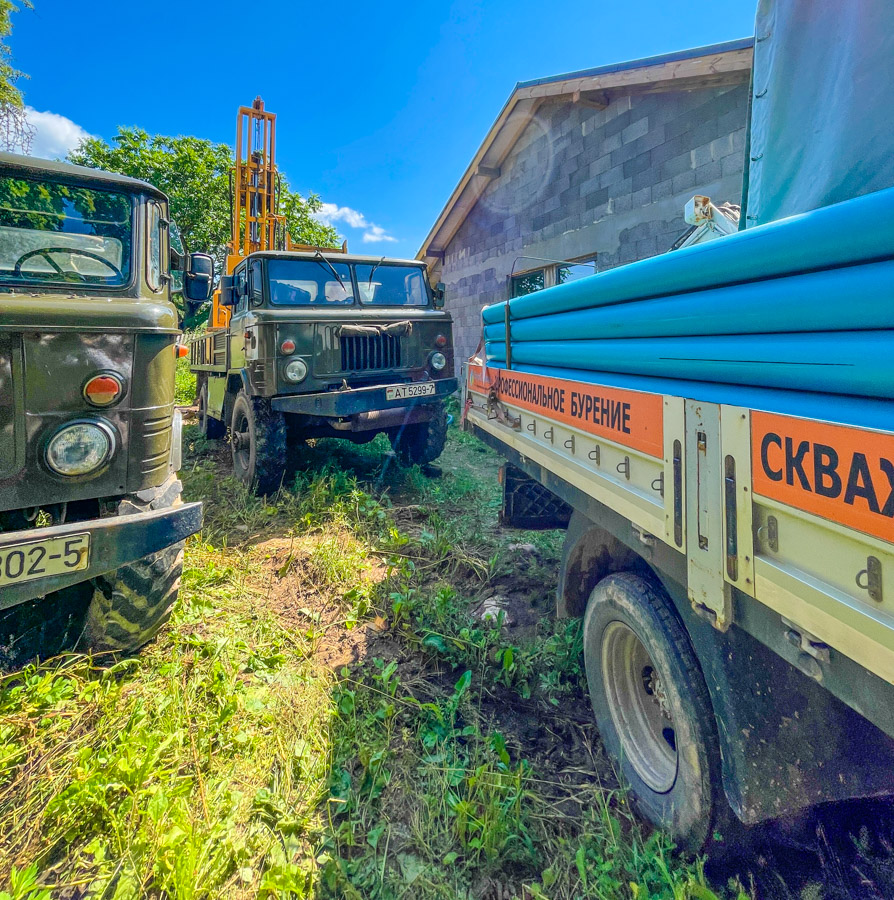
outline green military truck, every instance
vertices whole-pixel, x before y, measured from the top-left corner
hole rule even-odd
[[[175,249],[166,196],[147,183],[82,167],[0,153],[0,662],[8,665],[74,645],[94,651],[133,651],[152,638],[166,619],[179,586],[185,538],[201,527],[201,503],[180,503],[180,415],[174,408],[174,375],[180,330],[170,291],[185,274],[184,293],[195,300],[206,300],[212,290],[213,262],[205,254],[186,256]]]
[[[388,434],[397,457],[406,464],[429,464],[441,454],[446,436],[445,398],[454,392],[452,320],[443,309],[443,290],[430,288],[424,266],[418,262],[347,254],[335,250],[254,252],[236,265],[231,276],[222,277],[219,305],[232,310],[228,325],[202,334],[191,342],[191,368],[197,373],[200,423],[208,437],[223,437],[229,431],[235,475],[262,494],[277,489],[285,477],[288,448],[308,438],[339,437],[363,444],[382,432]]]

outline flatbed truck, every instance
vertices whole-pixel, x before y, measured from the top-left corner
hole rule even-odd
[[[463,368],[463,427],[503,455],[503,522],[511,526],[567,529],[559,577],[557,614],[582,619],[586,675],[599,735],[644,819],[669,830],[681,847],[697,851],[736,819],[748,825],[804,811],[823,802],[894,795],[894,398],[892,394],[890,276],[894,239],[887,225],[894,200],[890,137],[881,91],[820,122],[807,149],[803,138],[812,103],[825,102],[824,85],[848,81],[821,58],[824,35],[855,48],[859,67],[891,65],[884,42],[892,12],[885,4],[866,4],[864,23],[842,7],[814,17],[799,0],[762,3],[758,14],[745,231],[483,310],[486,344]],[[799,159],[807,152],[823,165],[808,180],[778,171],[776,160]],[[675,308],[680,318],[653,312]],[[817,156],[824,145],[839,155]],[[765,303],[758,317],[748,305]]]

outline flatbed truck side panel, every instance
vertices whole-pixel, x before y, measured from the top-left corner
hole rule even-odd
[[[519,468],[578,510],[570,525],[558,605],[579,616],[593,582],[608,573],[605,560],[612,559],[623,568],[645,568],[664,584],[688,630],[711,692],[723,748],[724,785],[730,802],[745,822],[754,822],[824,801],[891,792],[894,755],[894,685],[778,612],[772,602],[752,600],[762,582],[761,540],[768,540],[763,497],[750,497],[758,480],[750,464],[751,411],[738,407],[715,407],[710,414],[718,421],[713,440],[720,439],[713,475],[717,495],[712,510],[721,522],[699,531],[697,503],[692,506],[693,467],[688,457],[705,431],[695,426],[688,443],[665,433],[662,437],[663,496],[641,505],[642,488],[615,465],[609,468],[588,456],[589,470],[565,442],[581,429],[565,431],[547,411],[532,414],[493,388],[492,380],[473,367],[467,375],[467,426]],[[729,619],[725,633],[718,628],[716,611],[700,610],[692,602],[687,559],[677,540],[686,514],[686,545],[720,535],[719,572],[714,572],[715,584],[720,584]],[[806,551],[816,537],[799,533],[809,515],[794,509],[795,521],[776,521],[775,539],[782,528],[793,548],[803,543]],[[860,553],[868,536],[831,522],[838,543],[855,541]],[[679,415],[667,415],[682,398],[663,397],[663,422],[671,427]],[[599,462],[606,462],[605,452],[630,450],[610,441],[600,441]],[[659,501],[667,510],[660,520],[646,511]],[[576,541],[582,545],[588,537],[593,543],[574,558]],[[704,422],[691,416],[686,420],[692,427]],[[777,501],[774,509],[781,517],[783,507]]]
[[[746,825],[800,810],[820,802],[885,794],[891,791],[891,772],[894,767],[894,740],[850,707],[885,710],[885,727],[894,732],[894,688],[844,657],[836,658],[828,683],[821,684],[795,668],[799,651],[786,639],[786,628],[780,617],[758,603],[744,604],[749,613],[739,615],[740,592],[734,591],[737,623],[723,634],[694,612],[685,590],[686,562],[683,555],[664,544],[644,546],[641,533],[631,522],[524,455],[507,447],[501,440],[470,419],[470,431],[576,510],[568,529],[558,597],[560,611],[581,617],[586,599],[598,579],[618,570],[646,571],[661,582],[670,595],[690,637],[711,694],[722,748],[724,788],[731,805]],[[594,533],[597,537],[576,564],[567,565],[577,546]],[[849,696],[849,706],[832,695],[832,688]]]

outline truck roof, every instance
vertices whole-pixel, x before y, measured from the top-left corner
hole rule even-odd
[[[337,249],[329,248],[320,248],[320,252],[331,262],[382,264],[391,264],[412,265],[418,267],[425,267],[420,260],[415,259],[395,258],[372,255],[352,254],[344,253]],[[265,251],[252,252],[251,257],[289,258],[302,259],[312,259],[316,257],[317,251]]]
[[[36,175],[50,174],[80,180],[97,181],[128,190],[150,193],[167,199],[163,192],[147,182],[119,174],[58,161],[54,161],[4,152],[0,152],[0,168],[12,168],[22,170],[23,174]]]

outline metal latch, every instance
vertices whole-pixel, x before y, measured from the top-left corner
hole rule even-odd
[[[830,649],[829,645],[786,618],[781,616],[781,622],[786,629],[784,638],[799,651],[798,657],[795,664],[802,672],[817,681],[821,681],[824,673],[821,664],[830,664]]]
[[[678,547],[683,547],[683,516],[682,465],[682,448],[681,441],[675,440],[673,446],[673,508],[674,540]]]
[[[883,601],[882,572],[882,565],[878,558],[872,556],[868,556],[866,568],[857,573],[856,580],[857,586],[867,591],[871,599],[879,603]]]
[[[728,454],[725,458],[724,489],[725,500],[726,548],[726,567],[729,578],[734,581],[738,580],[738,551],[737,488],[735,459]]]
[[[781,617],[782,624],[786,629],[785,636],[787,641],[800,650],[820,662],[828,663],[830,659],[830,648],[828,644],[785,617]]]
[[[650,548],[656,544],[656,537],[644,529],[640,526],[633,524],[632,529],[641,543]]]
[[[776,518],[772,515],[767,517],[766,524],[757,528],[757,538],[760,540],[765,540],[769,549],[774,552],[778,552],[779,547],[778,534],[778,523]]]

